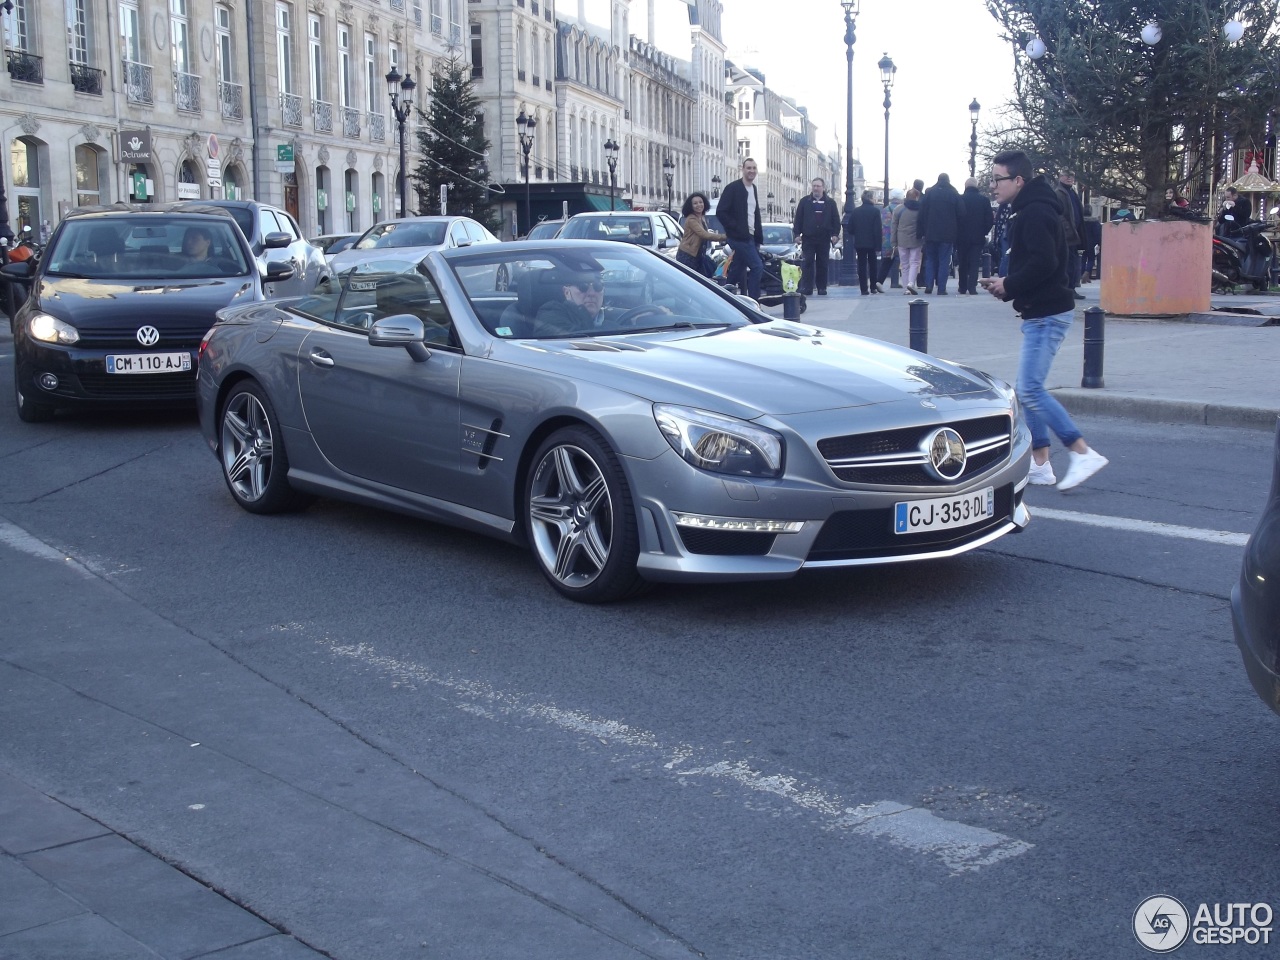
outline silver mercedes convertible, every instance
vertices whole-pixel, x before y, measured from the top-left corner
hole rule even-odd
[[[552,587],[577,602],[625,599],[652,581],[715,581],[786,578],[806,568],[852,566],[952,556],[991,542],[1030,522],[1022,500],[1029,464],[1029,435],[1010,385],[972,369],[878,341],[776,318],[666,258],[628,244],[552,240],[433,252],[420,260],[371,262],[337,276],[330,292],[225,309],[200,346],[197,387],[201,427],[237,503],[256,514],[298,509],[316,495],[356,501],[526,544]]]

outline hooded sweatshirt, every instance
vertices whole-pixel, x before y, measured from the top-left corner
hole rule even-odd
[[[892,243],[895,248],[906,249],[921,247],[923,242],[918,233],[918,221],[921,204],[920,200],[905,200],[902,205],[895,213],[892,228]]]
[[[1025,320],[1041,318],[1074,310],[1076,298],[1068,280],[1066,243],[1061,217],[1062,207],[1052,187],[1040,178],[1034,178],[1024,185],[1012,202],[1006,230],[1010,255],[1008,276],[1004,279],[1005,301],[1012,301],[1014,310]]]

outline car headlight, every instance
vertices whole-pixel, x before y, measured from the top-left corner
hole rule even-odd
[[[783,440],[777,433],[736,418],[676,405],[654,404],[654,416],[661,431],[674,450],[693,466],[713,472],[752,477],[776,477],[782,474]]]
[[[29,334],[33,339],[49,343],[68,345],[77,343],[80,338],[78,332],[75,327],[53,316],[43,313],[34,313],[28,321],[28,328]]]

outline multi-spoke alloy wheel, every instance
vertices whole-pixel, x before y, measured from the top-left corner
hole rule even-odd
[[[234,389],[224,405],[221,421],[220,447],[224,478],[233,496],[242,507],[254,513],[272,513],[298,508],[307,500],[289,486],[287,478],[288,462],[280,438],[277,419],[265,394],[255,383],[245,382]]]
[[[638,540],[631,497],[616,457],[600,436],[584,428],[572,427],[559,431],[544,442],[537,453],[527,487],[525,520],[530,542],[541,569],[556,589],[566,596],[584,602],[607,602],[636,593],[644,584],[636,572]]]

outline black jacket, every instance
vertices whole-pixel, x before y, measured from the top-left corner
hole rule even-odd
[[[1061,205],[1065,238],[1068,248],[1076,248],[1083,245],[1083,208],[1078,196],[1073,188],[1059,181],[1051,184]]]
[[[803,240],[810,243],[834,241],[839,238],[841,231],[840,213],[837,202],[827,193],[817,202],[810,193],[804,196],[797,204],[794,217],[793,228],[794,234],[803,235]]]
[[[847,211],[845,219],[845,230],[846,242],[851,236],[855,249],[880,249],[883,242],[883,229],[881,208],[872,202],[864,200],[858,207],[851,211]]]
[[[979,245],[984,242],[994,223],[994,214],[989,200],[980,193],[976,187],[967,187],[961,197],[962,203],[962,220],[958,239],[961,244],[972,245]]]
[[[950,183],[940,180],[926,191],[922,203],[919,230],[925,242],[939,242],[954,243],[958,240],[962,208],[961,197]]]
[[[1025,319],[1036,319],[1073,310],[1075,306],[1074,290],[1069,286],[1067,267],[1067,249],[1062,220],[1062,208],[1052,186],[1041,178],[1034,178],[1024,185],[1012,202],[1007,228],[1010,257],[1008,276],[1004,279],[1005,301],[1012,301],[1014,309]]]
[[[742,180],[738,179],[728,184],[723,191],[716,208],[716,215],[724,229],[725,234],[729,240],[740,241],[749,241],[753,239],[757,245],[763,245],[763,236],[760,199],[758,190],[753,183],[752,188],[756,198],[756,210],[753,224],[748,224],[748,200],[747,189]]]

